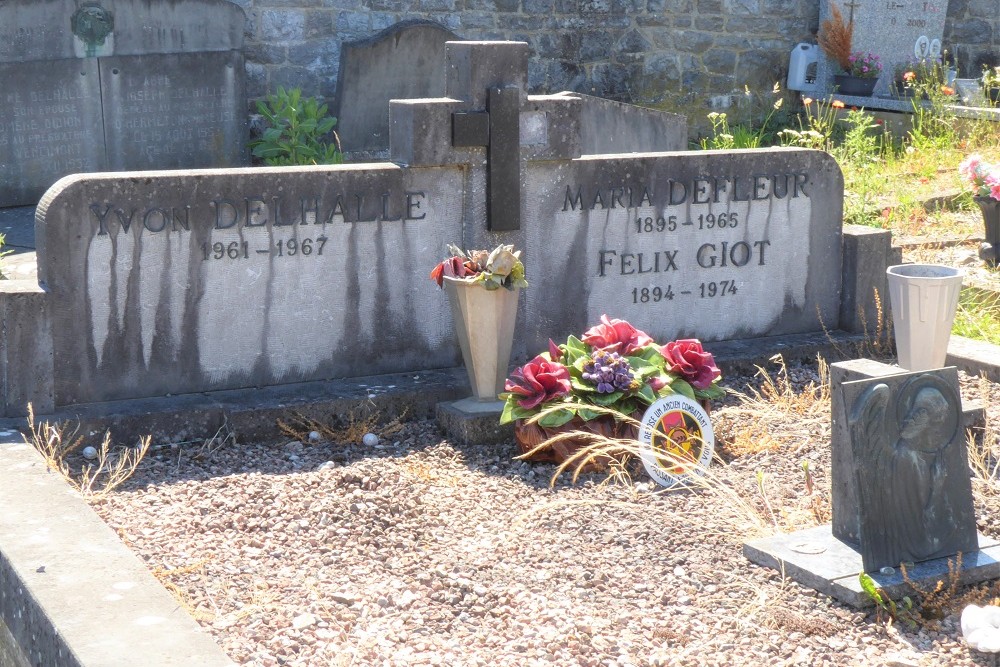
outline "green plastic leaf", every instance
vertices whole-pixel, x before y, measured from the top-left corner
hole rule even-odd
[[[646,404],[650,404],[654,402],[657,398],[656,393],[648,384],[643,384],[637,393],[637,396],[643,400]]]
[[[596,394],[590,396],[590,400],[594,403],[601,406],[609,406],[619,400],[624,396],[624,392],[619,391],[603,394]]]
[[[563,408],[547,414],[538,421],[538,425],[548,428],[556,428],[564,425],[573,419],[576,413],[574,409]]]
[[[579,408],[577,411],[578,416],[585,421],[589,421],[593,419],[598,418],[606,413],[586,408]]]
[[[670,385],[674,392],[687,397],[693,400],[697,400],[694,390],[689,383],[681,378],[676,378]]]
[[[521,419],[528,419],[535,415],[539,411],[532,409],[525,409],[516,404],[516,399],[508,398],[505,403],[500,419],[500,424],[506,424]]]
[[[725,390],[717,384],[713,384],[705,389],[696,389],[695,394],[698,399],[703,399],[716,400],[725,398],[726,394]]]

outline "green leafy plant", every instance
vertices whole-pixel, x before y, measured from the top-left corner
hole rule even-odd
[[[3,258],[13,252],[12,250],[4,250],[3,248],[5,241],[5,235],[0,233],[0,279],[7,279],[3,272]]]
[[[261,158],[267,166],[280,166],[326,164],[338,164],[343,162],[343,155],[340,149],[339,138],[333,129],[338,119],[328,115],[328,107],[316,98],[303,98],[300,89],[287,90],[280,86],[275,94],[269,95],[266,102],[258,101],[257,109],[269,126],[263,132],[261,138],[250,143],[254,156]]]
[[[712,125],[712,136],[703,138],[698,142],[701,149],[735,149],[758,148],[773,140],[773,132],[771,126],[777,112],[783,107],[784,98],[778,97],[770,105],[770,109],[755,128],[753,102],[754,96],[748,87],[745,87],[745,98],[751,108],[747,114],[748,122],[732,125],[726,112],[711,112],[707,116]],[[781,94],[780,84],[775,82],[770,95],[774,97]]]
[[[867,573],[862,572],[859,576],[859,582],[864,594],[874,602],[877,608],[877,614],[881,619],[886,617],[894,621],[901,621],[911,628],[915,628],[917,624],[913,617],[913,602],[909,596],[904,596],[898,604],[887,595],[874,581]]]

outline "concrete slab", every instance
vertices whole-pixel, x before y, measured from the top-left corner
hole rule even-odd
[[[872,606],[873,602],[861,589],[859,575],[863,571],[861,552],[832,536],[831,525],[821,526],[744,543],[744,556],[756,564],[778,570],[798,582],[856,608]],[[1000,577],[1000,542],[979,534],[979,551],[962,555],[960,580],[963,585]],[[921,589],[931,588],[949,574],[949,557],[915,564],[908,569],[907,578]],[[898,569],[889,574],[869,573],[875,583],[894,600],[911,593],[913,589]]]
[[[159,583],[142,562],[65,482],[60,475],[48,470],[40,454],[17,436],[0,438],[0,505],[5,508],[0,517],[0,641],[13,637],[18,647],[0,650],[0,657],[21,654],[33,665],[57,665],[71,667],[124,667],[134,665],[138,654],[146,667],[173,665],[229,666],[234,664],[212,639]]]

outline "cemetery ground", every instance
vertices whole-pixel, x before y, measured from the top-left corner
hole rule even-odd
[[[630,476],[584,475],[574,484],[567,473],[550,483],[554,465],[519,462],[512,441],[498,446],[462,446],[442,438],[435,422],[342,422],[311,442],[307,434],[270,443],[239,443],[225,434],[198,446],[153,447],[134,476],[115,492],[94,498],[94,507],[237,663],[257,665],[541,665],[994,665],[963,646],[957,616],[964,604],[1000,597],[1000,584],[957,589],[945,580],[941,590],[915,595],[915,610],[892,621],[882,612],[853,610],[745,560],[740,549],[744,540],[829,522],[829,397],[822,363],[769,363],[766,374],[728,378],[726,385],[736,391],[713,410],[719,456],[703,489],[663,492],[634,467]],[[1000,486],[995,455],[1000,421],[1000,385],[963,375],[962,391],[987,403],[987,426],[971,440],[979,530],[1000,538]],[[359,443],[369,429],[381,437],[374,449]]]
[[[536,665],[994,665],[994,657],[972,652],[963,644],[957,617],[964,605],[1000,597],[1000,583],[960,588],[950,581],[913,595],[914,609],[892,618],[883,610],[856,611],[744,559],[741,548],[746,539],[818,525],[830,519],[829,391],[822,361],[776,360],[754,376],[730,376],[724,381],[732,394],[713,409],[718,456],[702,489],[659,491],[636,466],[626,475],[593,474],[553,479],[554,465],[519,462],[513,441],[497,446],[463,446],[442,438],[434,421],[389,422],[332,415],[318,443],[307,436],[315,424],[277,442],[241,442],[238,433],[221,433],[211,441],[180,446],[154,445],[134,476],[114,492],[93,496],[94,508],[237,663],[253,665]],[[953,168],[934,164],[905,166],[892,200],[883,193],[856,194],[904,247],[904,260],[948,263],[966,268],[968,285],[997,290],[997,273],[980,268],[974,253],[980,218],[960,193]],[[1000,539],[1000,384],[962,374],[962,395],[986,403],[986,426],[969,437],[978,526],[985,535]],[[965,334],[987,339],[996,334],[996,302],[965,301],[962,310],[971,324]],[[886,331],[873,331],[864,350],[843,350],[845,357],[861,355],[891,360]],[[374,449],[359,442],[367,430],[380,435]]]
[[[247,665],[918,665],[996,665],[994,657],[973,653],[962,643],[957,614],[965,604],[1000,598],[1000,583],[960,589],[948,582],[914,595],[914,610],[890,618],[883,610],[855,611],[743,558],[744,540],[829,522],[830,415],[824,365],[810,358],[771,362],[759,375],[729,375],[724,382],[731,394],[712,408],[719,455],[704,486],[690,490],[660,492],[637,467],[610,478],[605,472],[551,480],[555,466],[517,461],[513,441],[496,446],[463,446],[442,437],[433,421],[383,422],[377,415],[333,415],[323,424],[298,425],[281,441],[254,442],[224,431],[211,441],[174,445],[154,443],[132,477],[112,492],[89,494],[94,507],[233,660]],[[856,164],[842,159],[847,182],[846,221],[889,227],[908,261],[938,261],[966,268],[968,284],[997,291],[997,273],[979,268],[975,253],[982,219],[960,187],[954,168],[970,148],[956,143],[931,153],[905,153],[890,164],[862,156]],[[1000,539],[1000,384],[962,374],[962,396],[986,403],[986,426],[969,440],[979,531]],[[990,339],[996,329],[996,305],[965,302],[973,323],[967,334]],[[885,329],[873,332],[862,350],[842,350],[845,358],[864,356],[892,360]],[[360,444],[369,430],[380,437],[376,447]],[[68,461],[78,471],[84,460],[75,454]],[[996,140],[975,150],[995,150]]]

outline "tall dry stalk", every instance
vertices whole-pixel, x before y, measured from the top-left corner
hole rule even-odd
[[[831,17],[822,22],[818,35],[818,43],[826,55],[846,71],[850,70],[850,59],[853,37],[853,22],[845,22],[842,14],[836,3],[830,3]]]
[[[106,432],[97,453],[94,463],[86,463],[77,476],[73,474],[66,460],[68,456],[81,448],[84,439],[75,428],[68,436],[61,425],[44,422],[36,424],[33,406],[28,403],[28,426],[30,438],[24,437],[26,443],[33,446],[45,458],[47,469],[56,471],[74,488],[88,499],[99,499],[111,492],[131,477],[149,449],[152,439],[148,436],[142,437],[135,448],[122,448],[112,452],[110,432]]]

